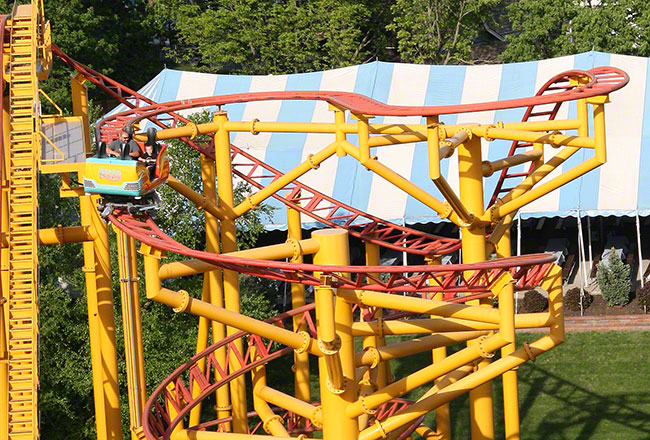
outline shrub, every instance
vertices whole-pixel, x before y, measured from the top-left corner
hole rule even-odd
[[[581,293],[579,288],[572,288],[565,293],[564,300],[564,304],[569,310],[574,311],[580,311],[580,299]],[[588,292],[584,290],[584,294],[582,298],[582,304],[583,310],[589,307],[593,301],[593,296]]]
[[[636,291],[636,295],[639,301],[640,306],[645,310],[643,311],[647,313],[648,308],[650,308],[650,285],[645,285],[647,286],[641,287]]]
[[[275,308],[275,303],[279,297],[279,283],[273,280],[266,279],[247,275],[240,275],[240,309],[242,314],[260,320],[264,320],[278,314],[278,312]]]
[[[525,293],[522,303],[522,311],[525,313],[534,313],[541,312],[545,311],[548,307],[548,299],[538,292],[534,290],[530,290]]]
[[[624,305],[628,303],[631,289],[630,268],[627,264],[624,264],[612,248],[609,258],[609,266],[605,265],[604,262],[600,262],[597,267],[597,278],[598,284],[602,293],[603,297],[609,306],[620,305]]]

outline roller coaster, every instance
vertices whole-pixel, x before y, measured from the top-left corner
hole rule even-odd
[[[353,93],[300,91],[234,94],[159,104],[70,58],[52,43],[41,0],[19,5],[0,20],[2,71],[2,216],[0,347],[0,438],[23,440],[39,438],[38,386],[38,245],[83,243],[86,288],[97,438],[123,439],[109,246],[109,223],[117,236],[130,427],[132,439],[214,440],[321,437],[328,440],[424,439],[451,439],[449,401],[469,393],[472,439],[494,439],[493,380],[502,377],[505,434],[509,440],[520,438],[516,369],[564,341],[561,271],[551,254],[511,257],[510,226],[517,210],[606,162],[605,108],[609,94],[628,84],[627,73],[612,67],[567,71],[552,77],[533,97],[468,105],[413,107],[387,105]],[[166,234],[149,215],[116,205],[100,216],[101,194],[88,194],[81,185],[92,155],[85,82],[91,82],[127,108],[96,123],[96,141],[111,142],[121,130],[145,120],[157,126],[156,141],[179,138],[201,153],[202,194],[173,177],[173,167],[166,184],[205,211],[206,249],[191,249]],[[431,212],[461,228],[461,239],[440,237],[388,222],[325,195],[297,180],[334,155],[348,156],[430,208]],[[200,316],[196,353],[153,390],[146,390],[138,276],[146,280],[146,300],[164,303],[176,312]],[[71,161],[42,128],[49,116],[40,114],[40,82],[47,78],[55,55],[77,72],[71,81],[73,116],[53,118],[82,127],[82,158]],[[266,133],[328,133],[333,141],[291,170],[277,170],[230,142],[232,132]],[[314,100],[327,102],[332,115],[329,123],[298,122],[232,121],[223,106],[262,100]],[[235,220],[273,196],[287,209],[288,237],[284,243],[237,251]],[[240,314],[239,273],[290,283],[292,309],[264,322]],[[442,201],[410,182],[372,154],[384,145],[427,143],[429,176],[443,197]],[[38,172],[62,175],[61,196],[79,198],[81,224],[38,229]],[[439,115],[525,107],[524,120],[491,124],[444,125]],[[533,288],[547,292],[550,308],[544,313],[515,314],[514,293]],[[292,357],[293,392],[283,392],[267,381],[266,366],[280,357]],[[403,377],[394,377],[389,361],[431,351],[431,364]],[[166,279],[203,275],[202,298],[162,287]],[[425,264],[402,266],[380,266],[379,254],[383,248],[417,255]],[[495,138],[513,142],[507,157],[484,162],[480,151]],[[212,122],[197,124],[180,115],[182,110],[216,106]],[[440,172],[441,161],[458,160],[458,194]],[[365,250],[365,265],[350,265],[349,235],[359,239]],[[234,204],[233,177],[248,182],[255,190],[242,203]],[[515,329],[547,329],[544,337],[515,346]],[[326,226],[304,239],[300,216],[306,216]],[[376,116],[421,117],[424,123],[374,123]],[[501,173],[491,200],[483,200],[485,177]],[[584,148],[591,151],[579,165],[560,171],[560,166]],[[575,102],[577,118],[557,120],[559,106]],[[441,264],[441,257],[462,249],[462,264]],[[414,402],[403,397],[423,385],[429,389]],[[317,364],[318,383],[310,384],[310,360]],[[167,253],[183,255],[184,261],[164,262]],[[424,425],[424,416],[435,411],[435,426]],[[462,343],[462,347],[447,356],[446,346]],[[306,286],[314,289],[313,302],[307,300]],[[144,274],[138,274],[138,257],[144,260]],[[147,134],[135,133],[136,141],[147,142]]]

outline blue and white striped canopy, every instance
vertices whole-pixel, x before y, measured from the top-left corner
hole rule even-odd
[[[605,165],[525,207],[521,212],[524,217],[635,215],[650,215],[650,168],[641,164],[650,162],[650,72],[647,58],[617,55],[591,51],[576,55],[523,63],[471,66],[434,66],[378,62],[326,71],[301,74],[254,76],[208,74],[165,69],[139,91],[156,102],[160,102],[236,93],[286,90],[322,90],[355,92],[385,103],[399,105],[447,105],[499,100],[532,96],[551,76],[571,69],[585,69],[605,65],[615,66],[627,72],[631,79],[627,86],[611,95],[611,103],[606,106],[608,160]],[[387,220],[406,223],[439,221],[436,213],[360,165],[351,157],[333,157],[301,178],[301,182],[352,206]],[[238,133],[231,137],[231,142],[285,173],[334,140],[333,135],[322,134]],[[230,120],[297,121],[331,122],[333,118],[325,103],[301,101],[274,101],[225,105]],[[378,159],[420,186],[442,198],[428,177],[426,143],[382,147],[377,150]],[[444,123],[493,123],[501,120],[506,122],[522,120],[524,108],[440,117]],[[485,159],[494,160],[506,156],[511,142],[496,141],[484,144]],[[455,156],[442,162],[442,172],[457,191],[457,164]],[[563,164],[562,169],[571,168],[591,156],[593,151],[583,150]],[[284,209],[278,209],[269,227],[282,227],[287,223]],[[575,103],[564,104],[557,118],[576,117]],[[377,117],[372,122],[423,122],[418,118]],[[485,202],[489,200],[497,180],[497,172],[485,185]],[[556,152],[550,148],[544,153],[548,159]],[[110,113],[126,109],[122,105]]]

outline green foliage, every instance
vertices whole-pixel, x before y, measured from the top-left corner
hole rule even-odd
[[[525,292],[521,308],[523,313],[536,313],[545,311],[548,307],[548,299],[538,292],[534,290],[529,291]]]
[[[391,8],[393,15],[393,21],[387,28],[395,33],[400,56],[403,62],[433,64],[467,64],[472,62],[471,53],[472,46],[478,33],[483,27],[485,18],[490,17],[489,10],[500,2],[500,0],[444,0],[440,1],[426,0],[395,0]]]
[[[265,320],[278,314],[274,306],[279,297],[279,283],[271,280],[245,275],[240,275],[241,311],[242,314],[261,320]]]
[[[84,294],[83,273],[80,269],[84,264],[80,244],[70,244],[63,246],[39,246],[39,317],[40,385],[39,404],[41,415],[41,434],[43,438],[64,439],[94,439],[95,428],[93,415],[94,411],[86,298]],[[79,223],[78,199],[70,198],[62,199],[58,197],[59,177],[41,175],[39,179],[40,201],[40,228],[46,228]]]
[[[366,62],[385,52],[386,40],[385,26],[388,22],[387,11],[391,2],[385,1],[317,0],[309,1],[239,0],[186,2],[167,0],[154,7],[163,17],[159,23],[164,27],[173,29],[171,47],[165,52],[174,62],[204,71],[252,74],[272,74],[314,71]]]
[[[572,311],[580,311],[581,305],[580,306],[581,298],[581,292],[579,288],[572,288],[567,291],[564,296],[564,304],[566,308]],[[593,296],[589,292],[585,291],[583,296],[582,294],[582,306],[583,310],[589,307],[593,301]]]
[[[40,383],[39,406],[41,417],[41,434],[42,438],[63,439],[90,439],[95,437],[94,410],[86,301],[84,296],[74,297],[64,290],[52,284],[41,284],[39,292],[40,312]]]
[[[623,263],[612,247],[609,257],[609,265],[605,265],[602,260],[597,266],[597,281],[603,297],[609,306],[620,305],[626,305],[629,301],[631,287],[630,272],[630,268],[627,264]]]
[[[45,18],[51,22],[53,42],[70,56],[128,86],[137,89],[158,73],[162,66],[159,54],[160,49],[155,42],[152,30],[148,24],[148,2],[144,0],[117,0],[106,2],[87,0],[45,0]],[[69,75],[73,70],[55,57],[55,61],[50,78],[41,87],[67,112],[72,110],[69,94]],[[114,105],[114,101],[109,102],[107,96],[88,83],[92,100],[102,103],[106,110]]]
[[[138,89],[162,69],[159,42],[150,22],[148,0],[115,0],[111,1],[83,0],[44,0],[45,19],[50,21],[52,32],[52,41],[71,57],[101,72],[126,85]],[[67,113],[72,111],[70,92],[70,74],[74,71],[55,56],[50,79],[38,85]],[[89,87],[91,99],[107,110],[116,104],[102,92],[98,91],[91,83],[86,83]],[[0,0],[0,13],[10,13],[14,2],[7,0]],[[56,111],[43,99],[44,112],[49,113]]]
[[[553,57],[593,50],[641,56],[650,56],[650,42],[647,30],[650,23],[650,13],[645,2],[638,0],[565,1],[561,0],[522,0],[509,3],[507,14],[515,32],[506,37],[509,43],[503,55],[505,61],[522,61]]]

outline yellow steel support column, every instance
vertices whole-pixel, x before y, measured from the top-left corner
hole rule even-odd
[[[147,398],[144,367],[144,360],[139,288],[139,279],[137,275],[137,255],[135,247],[135,240],[113,226],[117,239],[118,260],[120,281],[126,368],[130,422],[130,429],[133,440],[139,440],[136,430],[142,426],[142,419],[144,407]]]
[[[71,77],[71,93],[73,109],[73,115],[82,117],[82,126],[84,130],[85,150],[88,154],[91,150],[90,140],[91,140],[90,132],[89,113],[87,91],[85,84],[86,78],[81,73],[77,73],[76,76]]]
[[[101,237],[97,237],[95,243],[84,242],[84,270],[86,282],[88,315],[89,319],[91,357],[93,376],[95,415],[98,438],[121,438],[121,423],[118,428],[119,433],[111,426],[117,423],[116,419],[120,421],[119,407],[113,408],[107,405],[107,399],[114,401],[117,390],[117,376],[115,375],[115,386],[112,387],[103,370],[104,360],[113,358],[112,350],[109,346],[103,349],[99,335],[107,331],[111,333],[114,347],[114,322],[112,306],[112,290],[110,278],[110,267],[106,273],[106,267],[103,263],[109,260],[98,258],[96,254],[101,246]],[[87,89],[85,85],[86,78],[79,74],[71,78],[71,91],[73,110],[73,115],[82,117],[84,130],[85,152],[91,152]],[[101,220],[93,218],[96,213],[95,203],[97,198],[92,199],[88,196],[81,196],[80,200],[82,224],[89,226],[95,221]],[[105,288],[111,290],[111,303],[102,302],[101,308],[109,307],[111,316],[108,322],[110,330],[103,328],[99,312],[100,308],[98,292],[106,292]],[[104,226],[100,232],[107,234],[107,230]],[[146,399],[146,391],[143,395]],[[113,369],[108,367],[109,371]]]
[[[505,440],[518,440],[520,437],[520,428],[518,402],[518,382],[516,369],[505,372],[502,377],[503,385],[504,416],[505,436]],[[497,245],[496,250],[498,258],[503,258],[511,256],[511,235],[510,226],[509,224]],[[512,300],[515,294],[513,285],[509,284],[504,287],[499,296],[499,306],[502,307],[502,298]],[[516,348],[515,343],[513,342],[508,344],[501,349],[501,356],[504,357],[514,352]],[[516,313],[513,306],[513,315]]]
[[[481,138],[473,137],[458,147],[459,186],[461,197],[469,211],[476,217],[480,217],[484,213],[481,146]],[[489,440],[494,439],[492,383],[486,382],[470,392],[470,412],[472,440]],[[473,263],[485,260],[486,245],[485,234],[485,227],[474,225],[462,225],[462,247],[463,263]],[[479,369],[488,365],[490,361],[484,360],[479,365]],[[492,306],[484,300],[485,306]]]
[[[90,350],[92,371],[96,429],[98,433],[98,438],[100,440],[99,433],[109,432],[106,423],[106,416],[105,401],[103,381],[103,374],[101,368],[101,345],[98,336],[100,332],[99,325],[99,320],[97,310],[97,281],[95,277],[96,260],[94,246],[94,242],[83,242],[84,260],[84,265],[83,270],[85,278],[90,340]],[[90,225],[87,213],[93,208],[93,201],[90,196],[81,196],[80,203],[82,224]]]
[[[199,317],[197,333],[196,349],[195,352],[199,353],[207,347],[209,334],[210,321],[204,317]],[[190,412],[190,425],[194,425],[199,422],[202,405],[200,401]],[[204,275],[204,279],[202,289],[202,300],[206,302],[210,302],[210,295],[209,284],[207,280],[207,275]],[[202,358],[198,363],[199,367],[202,372],[205,372],[206,361]],[[197,397],[200,393],[200,387],[196,386],[192,390],[193,397]]]
[[[99,390],[95,389],[95,404],[101,399],[100,408],[96,406],[97,424],[97,435],[99,440],[122,440],[122,434],[118,378],[116,340],[110,262],[108,232],[107,226],[100,217],[96,207],[97,197],[81,196],[80,201],[82,225],[92,226],[96,232],[96,238],[92,241],[91,247],[84,243],[85,263],[92,262],[93,266],[86,266],[87,298],[88,304],[93,383],[95,387],[100,386]],[[104,414],[97,414],[98,409]],[[92,250],[92,257],[88,254]],[[90,278],[95,281],[88,282]]]
[[[436,431],[439,440],[451,440],[450,408],[450,405],[446,403],[435,409]],[[437,347],[432,350],[432,360],[434,364],[443,360],[447,357],[447,351],[446,347]],[[437,265],[441,264],[441,257],[431,257],[425,259],[428,265]],[[441,292],[434,295],[434,300],[443,301],[443,295]],[[441,379],[434,380],[437,385]],[[435,315],[431,317],[435,320]]]
[[[380,362],[376,368],[377,370],[376,374],[375,385],[380,388],[386,386],[391,376],[390,363],[388,362]],[[380,255],[379,246],[373,243],[368,242],[364,242],[365,249],[366,265],[371,266],[380,266]],[[363,337],[363,345],[364,349],[371,346],[377,348],[385,345],[385,339],[382,333],[370,336]],[[383,318],[383,308],[377,308],[374,315],[374,319],[381,321]],[[379,274],[373,274],[373,276],[378,278]]]
[[[221,247],[223,253],[233,252],[237,250],[235,218],[233,212],[234,204],[230,147],[230,137],[225,125],[228,119],[225,112],[215,113],[214,118],[219,127],[215,135],[215,157],[217,168],[217,185],[219,205],[224,211],[225,217],[220,224]],[[230,388],[232,409],[233,431],[237,433],[248,433],[245,379],[243,375],[230,382]],[[240,313],[240,303],[238,273],[230,270],[223,270],[223,287],[226,309],[236,313]],[[230,356],[230,370],[234,371],[241,367],[236,356]],[[235,343],[235,347],[243,354],[243,343],[240,338]],[[228,336],[237,332],[235,328],[228,326],[226,331]]]
[[[356,400],[356,389],[354,341],[351,330],[353,321],[351,305],[337,297],[335,300],[334,311],[336,327],[335,334],[339,342],[338,353],[344,378],[343,389],[335,389],[329,377],[325,357],[319,357],[319,375],[324,424],[323,429],[323,440],[356,440],[359,432],[359,425],[356,417],[347,417],[345,412],[348,405]],[[314,256],[314,264],[349,265],[349,250],[347,231],[336,229],[330,229],[313,232],[312,237],[320,241],[320,250]],[[316,321],[318,333],[320,340],[322,330],[320,321]]]
[[[223,298],[222,273],[221,269],[216,268],[204,274],[202,300],[223,308]],[[215,162],[205,155],[201,155],[201,173],[203,189],[203,195],[207,204],[216,205],[217,198],[216,187]],[[210,321],[203,317],[199,317],[199,332],[197,338],[196,352],[198,353],[207,347],[209,327],[212,331],[212,342],[215,343],[226,337],[225,325],[216,321]],[[206,209],[205,214],[206,238],[206,251],[213,253],[219,253],[219,229],[218,218]],[[230,416],[230,397],[228,387],[220,387],[217,391],[217,407],[218,418],[225,418]],[[191,412],[190,425],[198,424],[202,405],[198,404]],[[221,365],[226,365],[226,347],[222,347],[214,354]],[[227,431],[231,430],[230,422],[223,425]],[[203,372],[205,367],[205,361],[202,360],[200,366]],[[197,396],[200,390],[197,386],[193,391]]]
[[[435,409],[436,429],[439,440],[447,440],[451,439],[450,407],[448,403],[446,403]],[[432,359],[434,363],[439,362],[445,359],[447,355],[446,347],[440,347],[432,350]],[[436,379],[435,384],[439,383],[441,379]]]
[[[311,402],[310,389],[309,356],[306,352],[294,352],[294,389],[295,397],[307,402]],[[288,240],[294,242],[302,239],[302,232],[300,216],[300,212],[291,208],[287,208],[288,228]],[[292,308],[297,308],[306,304],[304,285],[299,283],[290,283],[291,293]],[[295,332],[307,330],[306,322],[301,324],[302,315],[297,315],[293,317],[293,328]],[[290,261],[297,263],[303,263],[303,258],[298,251]]]

